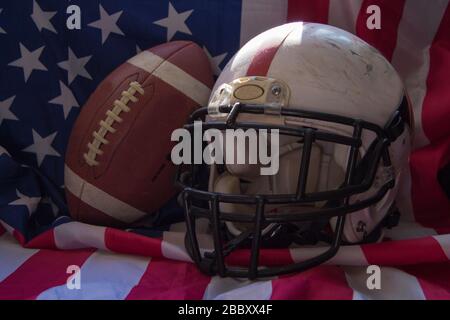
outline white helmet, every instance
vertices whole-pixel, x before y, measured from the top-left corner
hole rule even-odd
[[[398,182],[407,163],[410,150],[411,110],[402,81],[390,63],[374,48],[354,35],[334,27],[321,24],[296,22],[273,28],[255,37],[240,49],[223,70],[216,83],[208,107],[193,113],[192,120],[203,120],[203,130],[214,128],[223,131],[227,129],[266,129],[280,135],[258,136],[258,140],[277,142],[278,170],[273,175],[264,175],[262,162],[241,164],[209,165],[208,183],[201,183],[201,170],[198,166],[182,176],[190,253],[203,271],[223,275],[257,277],[302,270],[321,263],[334,256],[340,245],[380,240],[382,227],[394,225],[396,215],[395,200]],[[319,256],[297,264],[272,268],[261,267],[258,263],[259,248],[293,245],[327,244],[329,249]],[[200,253],[193,224],[198,217],[210,218],[215,243],[214,252]],[[231,267],[225,263],[225,256],[234,250],[249,245],[252,251],[249,267],[244,269]],[[243,149],[248,161],[251,143],[230,146],[224,142],[223,156]],[[195,126],[191,123],[185,126],[189,130]]]

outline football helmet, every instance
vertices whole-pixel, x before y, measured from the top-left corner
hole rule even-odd
[[[208,105],[195,111],[185,129],[193,132],[200,120],[202,133],[214,128],[225,134],[225,130],[267,130],[265,135],[258,135],[258,143],[264,139],[269,145],[276,140],[278,149],[270,151],[278,156],[278,169],[275,174],[262,174],[263,163],[195,163],[178,167],[177,181],[183,190],[181,194],[187,226],[186,246],[192,258],[203,272],[213,275],[255,278],[301,271],[323,263],[335,255],[341,245],[380,241],[384,227],[391,227],[398,223],[398,211],[395,205],[398,182],[407,163],[410,150],[412,116],[409,101],[400,77],[389,62],[374,48],[353,34],[332,26],[314,23],[295,22],[273,28],[255,37],[242,47],[227,64],[217,80]],[[301,262],[285,265],[262,265],[259,258],[262,249],[320,246],[324,248],[319,255]],[[213,244],[209,249],[200,244],[198,226],[200,219],[207,219],[212,234]],[[249,250],[247,263],[237,266],[230,263],[229,256],[241,249]],[[232,148],[222,141],[224,157],[232,151],[244,150],[247,161],[251,142],[247,141]]]

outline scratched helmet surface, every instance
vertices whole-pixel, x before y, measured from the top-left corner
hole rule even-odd
[[[187,242],[190,254],[203,271],[212,274],[251,277],[268,276],[306,269],[324,262],[336,254],[340,245],[376,241],[381,238],[383,227],[394,224],[395,200],[399,181],[402,177],[409,153],[412,115],[403,83],[392,65],[374,48],[356,36],[338,28],[321,24],[296,22],[273,28],[253,38],[238,51],[223,70],[214,87],[207,107],[195,112],[193,119],[203,121],[203,129],[265,129],[279,132],[278,172],[272,175],[261,175],[261,164],[242,164],[206,165],[209,174],[205,183],[194,174],[203,170],[196,168],[179,177],[184,190],[185,209],[187,213],[189,235]],[[291,265],[271,267],[261,263],[257,258],[265,248],[294,246],[318,246],[320,254]],[[201,217],[208,219],[213,235],[213,245],[203,247],[194,226]],[[250,250],[248,264],[237,266],[230,265],[230,256],[241,249]]]

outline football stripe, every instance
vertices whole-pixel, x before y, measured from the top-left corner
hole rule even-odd
[[[146,215],[147,213],[136,208],[114,197],[93,185],[84,180],[73,171],[66,165],[65,168],[65,185],[66,189],[77,197],[82,201],[92,207],[118,220],[126,223],[130,223]]]
[[[166,60],[165,60],[149,51],[145,51],[127,61],[129,63],[151,74],[165,82],[184,94],[195,102],[200,105],[204,105],[208,99],[210,94],[210,88],[181,69],[177,66]]]

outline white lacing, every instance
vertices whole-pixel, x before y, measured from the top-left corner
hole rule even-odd
[[[113,126],[114,122],[120,123],[124,120],[119,116],[123,112],[129,112],[131,108],[127,106],[129,101],[136,103],[139,99],[135,97],[136,92],[142,95],[145,92],[140,83],[134,81],[130,83],[128,90],[121,92],[121,100],[115,100],[112,109],[106,111],[106,118],[98,123],[100,126],[98,130],[93,132],[93,140],[87,144],[88,151],[83,155],[85,160],[89,166],[96,166],[100,163],[96,159],[97,155],[102,155],[103,153],[101,146],[110,143],[105,137],[107,133],[113,133],[117,131]]]

